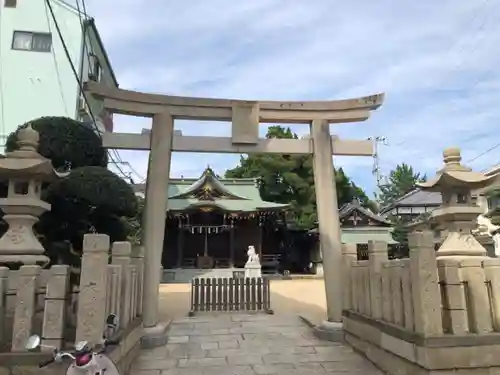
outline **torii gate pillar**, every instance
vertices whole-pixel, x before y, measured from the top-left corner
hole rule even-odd
[[[311,134],[314,148],[313,161],[314,178],[317,208],[319,240],[323,263],[324,276],[327,307],[327,321],[332,322],[342,322],[342,296],[341,269],[342,265],[341,244],[341,237],[334,167],[332,161],[332,146],[330,139],[329,123],[321,120],[313,120],[311,126]]]

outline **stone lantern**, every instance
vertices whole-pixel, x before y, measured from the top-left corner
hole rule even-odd
[[[0,263],[45,264],[50,260],[44,254],[44,248],[34,234],[33,225],[39,220],[39,216],[51,208],[50,204],[41,200],[41,189],[42,183],[54,180],[61,176],[53,168],[51,161],[40,155],[37,151],[39,139],[39,134],[29,126],[18,131],[17,139],[18,149],[12,152],[8,152],[0,161],[0,177],[4,180],[8,180],[8,198],[0,198],[0,208],[4,213],[4,218],[9,227],[7,231],[0,239]]]
[[[448,233],[437,253],[438,258],[451,256],[456,257],[487,257],[487,251],[475,238],[471,232],[477,225],[476,221],[478,216],[483,213],[483,209],[472,201],[471,191],[486,187],[493,182],[494,177],[488,177],[469,168],[461,165],[460,148],[448,148],[443,153],[445,167],[438,171],[435,177],[426,182],[417,184],[424,191],[440,192],[442,197],[442,204],[431,213],[431,219]]]

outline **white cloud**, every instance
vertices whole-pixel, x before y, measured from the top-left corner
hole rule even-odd
[[[364,138],[375,135],[387,135],[390,146],[381,146],[381,162],[383,173],[403,161],[430,175],[441,165],[441,150],[449,145],[463,147],[464,159],[468,160],[500,141],[494,128],[500,116],[500,107],[496,104],[500,79],[496,49],[500,42],[500,0],[470,2],[453,0],[408,2],[352,0],[348,2],[284,0],[259,0],[240,2],[228,0],[152,1],[122,0],[119,6],[112,0],[86,0],[89,12],[95,18],[123,88],[180,95],[260,99],[333,99],[365,95],[386,91],[387,101],[366,123],[332,125],[332,130],[344,138]],[[236,163],[238,156],[216,155],[179,155],[174,156],[172,175],[196,176],[208,163],[220,172]],[[358,184],[370,190],[374,187],[370,158],[344,158],[336,159]],[[186,122],[178,125],[185,134],[229,135],[230,125]],[[119,117],[116,122],[117,131],[139,132],[148,121]],[[121,152],[122,157],[129,160],[137,171],[145,174],[147,156]],[[500,147],[474,162],[472,166],[481,169],[500,160]],[[306,126],[293,126],[294,131],[307,132]]]

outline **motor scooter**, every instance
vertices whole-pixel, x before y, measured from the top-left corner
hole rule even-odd
[[[66,371],[66,375],[120,375],[116,366],[110,358],[106,354],[106,350],[111,346],[119,344],[120,339],[109,339],[104,336],[101,342],[96,347],[100,346],[100,348],[90,347],[87,341],[83,341],[76,343],[74,352],[64,351],[52,346],[48,346],[41,344],[41,338],[37,335],[31,335],[28,339],[25,345],[26,350],[33,350],[39,347],[53,349],[53,354],[51,359],[39,364],[39,367],[42,368],[52,363],[60,363],[66,358],[70,358],[72,362]],[[118,317],[114,314],[109,314],[106,320],[106,324],[107,330],[115,331],[118,326]]]

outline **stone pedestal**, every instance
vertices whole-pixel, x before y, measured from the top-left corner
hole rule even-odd
[[[320,263],[315,263],[313,266],[313,273],[317,276],[319,277],[323,277],[324,276],[323,263],[319,262]]]
[[[260,264],[246,264],[245,267],[245,278],[260,278],[262,277],[261,266]]]
[[[316,337],[320,339],[335,342],[344,342],[344,337],[343,324],[340,322],[335,322],[323,321],[320,325],[314,327],[313,331]]]
[[[142,348],[147,349],[153,348],[165,345],[168,341],[167,330],[170,325],[162,323],[158,323],[152,327],[145,327],[143,332],[143,336],[141,338],[141,344]]]
[[[35,264],[45,264],[49,262],[49,258],[44,255],[44,249],[33,232],[33,225],[40,220],[36,216],[29,214],[7,214],[3,217],[9,226],[8,230],[0,240],[0,263],[14,263],[19,262],[26,265]],[[8,212],[10,207],[7,206],[9,198],[0,199],[0,206]],[[18,211],[27,212],[31,211],[31,208],[27,206],[20,206]],[[50,205],[40,200],[38,204],[44,208],[50,209]]]

